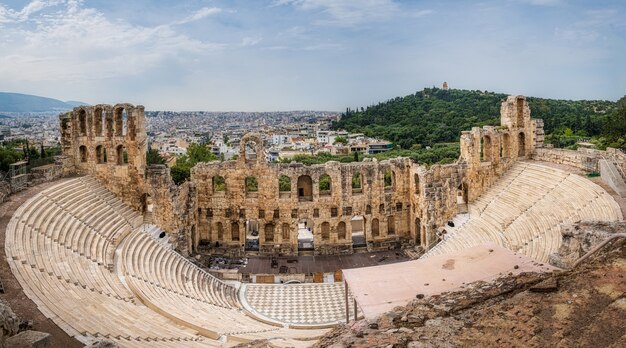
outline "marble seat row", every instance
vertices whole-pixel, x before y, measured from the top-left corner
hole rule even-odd
[[[423,257],[457,251],[491,241],[515,251],[518,251],[541,262],[547,262],[550,254],[557,251],[561,243],[560,225],[581,220],[592,220],[607,221],[618,220],[622,218],[621,210],[613,198],[602,188],[581,176],[532,162],[518,162],[487,191],[474,202],[470,203],[470,219],[426,253]]]

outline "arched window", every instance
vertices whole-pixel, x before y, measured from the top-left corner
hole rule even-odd
[[[291,192],[291,178],[285,175],[281,175],[279,178],[278,182],[279,184],[279,192],[283,193],[287,192]]]
[[[290,239],[290,227],[288,223],[283,223],[282,226],[282,240],[285,241],[289,241]]]
[[[99,164],[106,163],[107,159],[106,158],[106,150],[102,145],[98,145],[96,148],[96,155],[97,163]]]
[[[518,135],[518,156],[521,157],[525,156],[525,134],[522,132],[521,131]]]
[[[123,165],[128,163],[128,155],[124,145],[118,145],[116,149],[117,164],[119,165]]]
[[[352,184],[351,182],[352,188],[352,192],[355,193],[361,193],[362,191],[362,180],[361,173],[359,172],[355,172],[352,177]]]
[[[223,241],[224,237],[224,230],[223,225],[221,222],[217,222],[217,237],[218,241]]]
[[[415,221],[415,227],[416,243],[417,245],[421,245],[421,220],[418,218],[416,218]]]
[[[510,158],[510,137],[508,133],[504,133],[502,137],[501,146],[501,157],[504,158]]]
[[[226,189],[226,185],[225,178],[222,176],[214,176],[212,179],[213,191],[216,192],[224,192]]]
[[[394,216],[388,216],[387,221],[387,234],[390,235],[395,235],[396,231],[395,230],[395,220]]]
[[[245,188],[246,192],[257,192],[258,190],[258,182],[256,177],[250,176],[245,178]]]
[[[240,231],[238,222],[232,222],[231,225],[231,240],[234,241],[239,241],[240,239]]]
[[[375,219],[372,219],[371,228],[372,237],[377,237],[380,235],[379,230],[379,221],[377,218],[373,218]]]
[[[328,222],[323,222],[321,226],[321,236],[322,240],[326,240],[325,241],[330,239],[330,226]]]
[[[346,238],[346,226],[345,222],[341,221],[337,226],[337,238],[340,240],[345,240]]]
[[[384,180],[384,188],[387,190],[389,190],[393,188],[394,182],[394,178],[395,176],[392,170],[391,169],[387,169],[384,173],[383,182]]]
[[[86,136],[87,134],[87,118],[86,111],[81,109],[79,112],[79,118],[78,116],[79,126],[79,135],[82,136]]]
[[[310,176],[306,175],[301,175],[303,176],[298,177],[297,185],[298,195],[299,201],[312,201],[312,180]]]
[[[270,223],[268,224],[266,224],[264,228],[265,236],[265,242],[274,242],[274,232],[275,228],[274,224]]]
[[[80,158],[80,162],[84,163],[87,162],[87,150],[86,146],[82,145],[79,148]]]
[[[104,135],[103,130],[104,122],[105,124],[103,117],[104,114],[102,109],[97,107],[94,111],[94,121],[95,135],[98,136],[102,136]]]
[[[332,181],[331,177],[327,174],[324,174],[319,177],[319,191],[320,196],[325,195],[329,195],[331,194],[332,186]]]
[[[517,127],[524,127],[524,112],[523,114],[524,108],[524,100],[522,97],[518,97],[516,101],[517,111]]]
[[[245,157],[246,161],[256,161],[257,159],[257,143],[253,141],[247,141],[245,145]]]

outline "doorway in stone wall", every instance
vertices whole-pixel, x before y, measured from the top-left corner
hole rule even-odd
[[[248,219],[245,223],[245,233],[246,237],[245,250],[248,251],[259,251],[259,225],[257,220]]]
[[[314,245],[313,222],[308,219],[300,219],[297,224],[298,247],[298,251],[314,251]]]
[[[352,242],[353,248],[357,248],[366,247],[367,243],[366,242],[366,234],[365,232],[366,220],[363,215],[352,216],[350,224],[352,235]]]

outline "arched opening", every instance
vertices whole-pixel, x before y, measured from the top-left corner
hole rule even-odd
[[[87,150],[86,146],[82,145],[79,148],[80,162],[84,163],[87,162]]]
[[[259,223],[255,220],[246,220],[245,227],[246,241],[245,250],[254,251],[259,251]]]
[[[288,198],[290,197],[291,189],[291,178],[285,175],[281,175],[278,180],[279,193],[279,197],[282,198]]]
[[[245,143],[245,160],[248,161],[256,161],[257,159],[257,143],[253,141],[249,141]]]
[[[388,216],[387,221],[387,235],[394,235],[396,234],[395,217],[393,216]]]
[[[272,243],[274,242],[274,238],[275,226],[273,223],[269,223],[264,226],[264,241],[267,243]]]
[[[420,181],[419,176],[418,174],[414,174],[414,180],[415,190],[415,194],[419,194],[420,192]]]
[[[94,121],[95,135],[98,136],[102,136],[104,135],[103,126],[104,128],[103,110],[100,108],[96,108],[94,111]]]
[[[153,211],[153,203],[152,198],[150,194],[145,194],[144,207],[144,211],[148,213],[152,213]]]
[[[371,232],[373,238],[379,237],[380,234],[379,229],[379,221],[377,218],[373,218],[375,219],[372,219]]]
[[[245,178],[245,190],[247,193],[251,193],[258,192],[258,182],[256,177],[250,176]]]
[[[231,223],[231,241],[239,241],[240,239],[240,232],[239,223],[235,221]]]
[[[79,118],[78,116],[79,126],[79,135],[82,136],[86,136],[87,134],[87,118],[86,111],[81,109],[79,112]]]
[[[298,177],[297,186],[298,193],[298,197],[299,201],[312,201],[312,180],[310,176],[306,175],[301,175],[303,176]]]
[[[282,241],[285,242],[290,240],[290,227],[288,223],[283,223],[282,226]]]
[[[217,192],[222,192],[226,191],[226,185],[225,178],[222,176],[214,176],[212,179],[212,184],[214,193]]]
[[[483,161],[490,162],[492,159],[492,146],[491,137],[487,135],[486,135],[482,137],[481,144],[481,160]]]
[[[508,133],[504,133],[502,137],[501,148],[501,157],[504,158],[510,158],[510,136]]]
[[[331,177],[327,174],[324,174],[319,177],[319,192],[320,196],[327,196],[331,195],[332,185],[332,181]]]
[[[106,163],[106,150],[102,145],[98,145],[97,147],[96,145],[96,155],[97,163],[99,164]]]
[[[385,170],[383,178],[384,185],[384,189],[386,190],[390,190],[393,188],[394,182],[394,178],[395,176],[392,170],[390,169],[386,169],[388,170]]]
[[[115,132],[115,136],[122,136],[126,135],[127,111],[123,108],[117,108],[114,112],[114,120]]]
[[[217,228],[217,241],[222,242],[224,239],[224,230],[222,222],[217,222],[216,226]]]
[[[415,221],[415,231],[416,245],[421,245],[421,222],[420,218],[416,218]]]
[[[461,183],[458,188],[457,191],[457,204],[459,213],[467,213],[468,191],[467,187],[468,186],[463,183]]]
[[[126,149],[124,145],[118,145],[116,149],[117,164],[120,165],[124,165],[128,163],[128,155]]]
[[[340,240],[345,240],[346,238],[346,226],[345,222],[342,221],[338,223],[337,228],[337,239]]]
[[[327,222],[323,222],[321,225],[321,239],[324,241],[326,241],[330,239],[330,224]]]
[[[351,229],[352,241],[353,247],[365,247],[366,245],[365,222],[365,218],[361,215],[352,217],[350,222],[351,224]]]
[[[110,114],[109,113],[109,117],[106,117],[106,113],[104,117],[105,121],[105,136],[109,138],[113,137],[114,133],[114,121]]]
[[[361,173],[359,172],[355,172],[352,177],[352,184],[351,182],[352,188],[352,192],[353,194],[358,193],[362,193],[362,180]]]
[[[525,134],[522,132],[521,131],[518,135],[518,157],[524,157],[525,155],[526,150],[525,147]]]
[[[312,221],[305,219],[300,219],[297,225],[298,247],[298,251],[310,251],[314,250],[313,225]]]

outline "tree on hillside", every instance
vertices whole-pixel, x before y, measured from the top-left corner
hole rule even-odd
[[[604,127],[603,134],[606,138],[607,146],[624,149],[626,149],[626,96],[625,96],[618,100],[616,109],[611,113],[608,116]]]
[[[176,184],[180,184],[190,178],[190,172],[192,167],[201,162],[208,162],[218,160],[217,156],[210,152],[209,148],[205,145],[197,144],[190,144],[187,150],[186,154],[177,157],[176,165],[171,168],[172,178]]]
[[[159,153],[156,149],[149,149],[146,155],[146,161],[147,165],[158,164],[165,164],[165,160]]]

